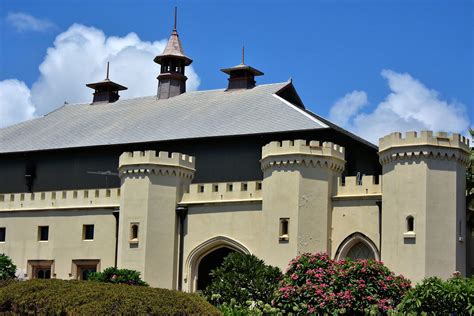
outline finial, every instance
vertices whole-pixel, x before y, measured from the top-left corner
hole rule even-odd
[[[244,50],[244,46],[242,46],[242,60],[241,64],[245,64],[244,61],[244,55],[245,51]]]
[[[107,62],[107,67],[106,76],[106,80],[109,80],[109,62]]]
[[[175,7],[174,18],[174,29],[172,30],[176,31],[177,29],[177,7]]]

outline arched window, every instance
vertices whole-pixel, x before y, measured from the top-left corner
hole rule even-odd
[[[137,223],[132,223],[130,227],[130,240],[133,241],[138,241],[139,224]]]
[[[340,260],[345,258],[349,258],[354,260],[361,259],[365,259],[380,260],[379,253],[377,248],[373,242],[366,236],[361,233],[357,232],[350,235],[344,239],[338,248],[336,252],[335,259]]]
[[[370,259],[374,260],[375,258],[373,251],[364,243],[362,242],[358,242],[347,252],[346,257],[354,260],[361,259]]]
[[[414,232],[414,217],[410,215],[406,219],[406,231],[409,232]]]

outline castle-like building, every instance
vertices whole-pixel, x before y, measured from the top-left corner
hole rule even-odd
[[[42,117],[0,129],[0,252],[9,255],[17,266],[20,278],[86,279],[89,273],[113,266],[138,270],[151,286],[192,291],[204,288],[209,283],[209,274],[230,251],[252,254],[284,270],[291,259],[304,252],[327,252],[333,258],[369,258],[383,261],[389,268],[415,281],[434,275],[447,278],[455,271],[470,275],[473,270],[472,224],[467,222],[465,170],[469,154],[469,140],[457,134],[422,132],[393,133],[381,139],[378,147],[348,132],[305,108],[291,81],[257,86],[255,77],[264,73],[243,63],[221,70],[229,76],[227,89],[187,92],[185,69],[192,61],[184,52],[175,27],[163,53],[154,59],[160,66],[158,95],[119,101],[119,91],[127,88],[108,79],[87,86],[95,90],[92,103],[64,106]]]

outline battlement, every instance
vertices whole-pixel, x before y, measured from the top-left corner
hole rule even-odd
[[[334,193],[334,197],[341,197],[368,196],[379,195],[382,193],[382,189],[381,182],[382,178],[378,176],[374,176],[363,176],[359,180],[356,176],[345,177],[344,182],[342,177],[338,177],[337,184]]]
[[[189,191],[185,193],[180,203],[187,204],[197,204],[220,203],[248,202],[261,201],[262,197],[262,181],[249,181],[247,182],[233,182],[211,183],[203,183],[193,184],[189,186]]]
[[[330,156],[338,158],[344,160],[345,156],[345,148],[331,142],[323,142],[322,145],[319,141],[293,140],[286,140],[281,142],[279,141],[273,141],[266,145],[262,149],[262,159],[271,156],[283,155],[300,154],[307,155],[326,156]]]
[[[379,139],[379,151],[381,152],[390,148],[397,147],[401,147],[425,145],[460,149],[469,152],[469,139],[457,133],[450,134],[443,132],[439,132],[435,134],[431,131],[423,131],[419,133],[412,131],[403,135],[399,132],[395,132]]]
[[[120,191],[119,187],[110,189],[71,190],[63,191],[33,192],[34,193],[22,193],[0,194],[0,211],[13,211],[66,209],[101,208],[119,207]]]
[[[151,150],[146,151],[141,151],[125,152],[120,155],[119,162],[119,167],[134,165],[146,165],[151,164],[156,165],[171,166],[175,166],[195,171],[195,157],[175,152],[171,153],[163,151],[158,152]]]

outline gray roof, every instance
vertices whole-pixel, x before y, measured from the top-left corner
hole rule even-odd
[[[154,96],[122,100],[112,103],[66,105],[44,116],[15,125],[0,129],[0,153],[17,152],[94,146],[208,137],[267,133],[300,130],[327,128],[327,124],[297,106],[290,103],[276,94],[280,90],[292,84],[290,82],[261,85],[249,90],[214,90],[190,92],[168,99],[159,100]]]

